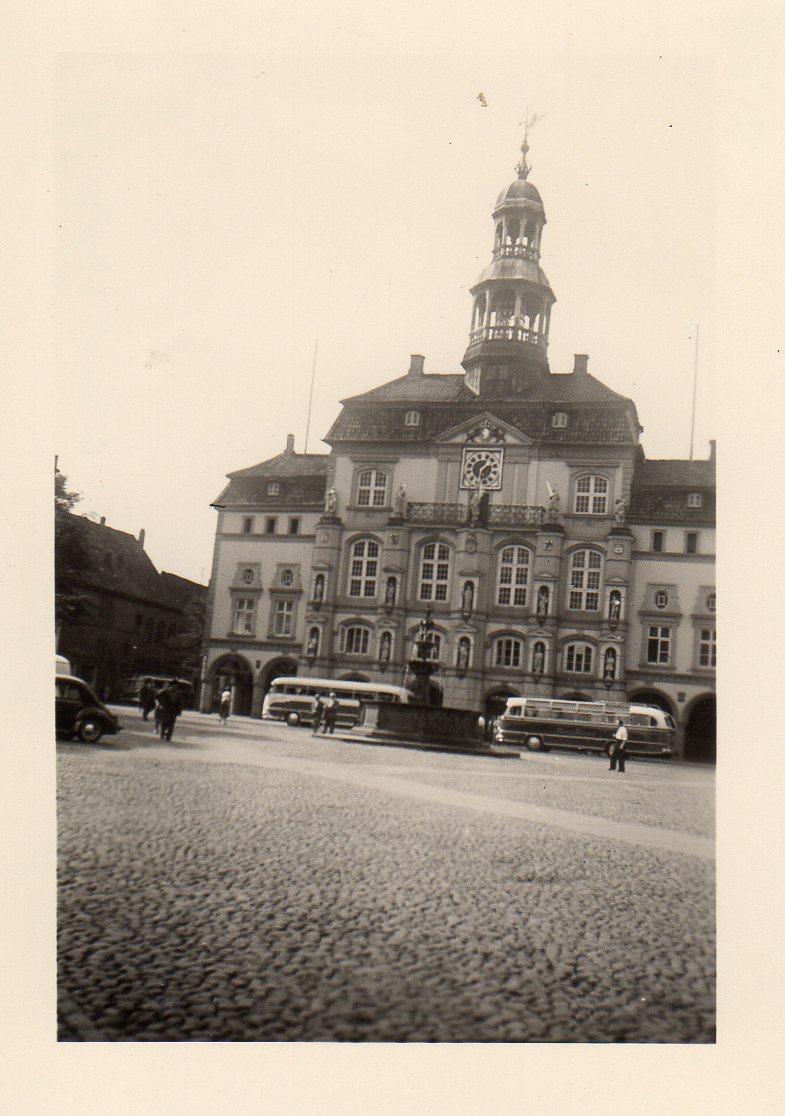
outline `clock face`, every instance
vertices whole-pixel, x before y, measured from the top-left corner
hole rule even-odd
[[[465,489],[474,489],[481,486],[487,490],[497,490],[501,488],[502,476],[503,450],[499,449],[484,449],[464,448],[463,457],[460,488]]]

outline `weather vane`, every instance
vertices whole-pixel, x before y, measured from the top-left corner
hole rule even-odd
[[[519,178],[526,179],[531,170],[531,166],[527,163],[526,156],[529,150],[528,139],[528,133],[531,128],[547,114],[530,114],[530,110],[527,107],[524,125],[524,138],[521,147],[522,157],[516,168]]]

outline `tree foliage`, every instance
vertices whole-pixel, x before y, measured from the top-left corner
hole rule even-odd
[[[81,574],[89,560],[88,555],[80,534],[77,519],[70,513],[80,498],[78,494],[68,490],[66,477],[57,470],[55,476],[54,509],[54,563],[55,597],[55,620],[58,627],[79,617],[87,604],[80,585]]]

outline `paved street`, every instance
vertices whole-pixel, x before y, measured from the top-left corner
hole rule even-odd
[[[360,745],[313,737],[309,731],[236,718],[223,730],[216,719],[189,712],[179,721],[172,744],[162,743],[132,708],[119,709],[126,731],[95,746],[58,742],[60,1039],[123,1040],[461,1042],[712,1042],[714,1038],[714,771],[708,768],[630,760],[626,775],[610,774],[605,758],[555,753],[504,760]]]

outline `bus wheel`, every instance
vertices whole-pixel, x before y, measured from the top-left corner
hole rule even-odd
[[[300,717],[298,713],[294,712],[290,712],[287,716],[286,723],[290,726],[294,727],[300,724]]]
[[[544,751],[543,740],[537,736],[528,736],[525,741],[525,745],[528,750],[533,752]]]

